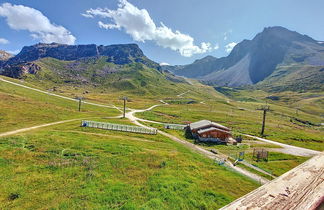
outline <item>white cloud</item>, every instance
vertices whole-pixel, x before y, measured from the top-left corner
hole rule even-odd
[[[1,38],[0,39],[0,44],[8,44],[9,42],[7,39]]]
[[[148,40],[153,41],[158,45],[167,48],[177,51],[182,55],[186,57],[189,57],[195,54],[199,54],[209,52],[213,49],[210,43],[203,42],[198,46],[194,44],[194,39],[190,35],[184,34],[177,30],[175,31],[168,27],[162,23],[158,27],[154,22],[146,9],[140,9],[130,3],[126,0],[119,0],[118,8],[116,10],[112,10],[105,8],[89,9],[82,15],[88,18],[93,18],[97,16],[103,18],[108,18],[111,22],[107,23],[101,21],[97,22],[100,28],[109,29],[117,29],[121,30],[124,29],[126,33],[130,35],[135,41],[144,42]]]
[[[65,44],[74,44],[76,38],[67,29],[62,26],[56,25],[50,22],[50,20],[39,11],[35,9],[21,5],[13,5],[9,3],[5,3],[0,6],[0,16],[5,17],[6,21],[10,28],[17,30],[28,30],[33,38],[38,39],[42,42],[48,43],[55,42]]]
[[[218,50],[220,48],[219,44],[217,44],[214,46],[214,50]]]
[[[228,53],[230,53],[237,44],[238,43],[232,42],[228,44],[225,46],[225,51]]]
[[[171,64],[164,62],[163,62],[158,65],[162,66],[169,66]]]
[[[224,41],[227,41],[228,39],[228,37],[231,33],[232,35],[233,30],[232,32],[232,29],[229,30],[224,33]]]

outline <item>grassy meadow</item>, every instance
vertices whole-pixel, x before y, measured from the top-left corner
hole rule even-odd
[[[81,208],[110,209],[194,209],[216,209],[226,204],[258,187],[257,183],[230,170],[218,165],[181,145],[162,136],[125,133],[80,127],[78,122],[73,122],[37,130],[14,136],[0,138],[0,209],[19,208],[25,209],[46,208],[70,209]]]
[[[81,112],[78,111],[78,102],[68,100],[57,97],[46,95],[46,94],[20,87],[4,82],[0,82],[0,132],[9,131],[41,124],[71,119],[75,119],[91,117],[110,117],[120,115],[120,112],[115,109],[97,107],[86,104],[82,104]]]
[[[161,135],[148,135],[127,133],[80,127],[81,119],[124,124],[132,124],[126,119],[109,119],[121,114],[118,110],[83,104],[81,113],[77,110],[79,103],[30,90],[0,81],[0,133],[41,124],[71,119],[78,119],[75,121],[30,131],[11,136],[0,138],[0,209],[35,209],[45,207],[51,209],[75,209],[79,208],[102,209],[217,209],[260,186],[256,182],[216,163]],[[161,104],[160,100],[168,101],[169,105],[160,106],[150,111],[136,114],[141,118],[171,123],[182,123],[207,119],[229,126],[235,135],[242,133],[258,135],[261,128],[262,112],[256,109],[263,105],[268,94],[262,91],[254,91],[241,90],[230,96],[216,91],[212,88],[190,80],[186,83],[171,83],[163,89],[152,88],[147,95],[130,90],[102,89],[92,86],[78,86],[60,81],[56,84],[50,83],[45,79],[40,81],[41,86],[37,87],[36,80],[42,78],[29,78],[18,80],[2,77],[15,82],[73,98],[81,95],[86,101],[109,105],[122,106],[121,96],[127,95],[131,99],[126,103],[129,108],[144,109],[156,104]],[[317,150],[324,151],[323,136],[323,127],[318,126],[322,121],[322,96],[302,94],[296,94],[287,102],[282,94],[280,101],[267,101],[271,109],[267,116],[266,133],[268,139]],[[199,145],[207,149],[214,148],[227,155],[235,154],[240,151],[246,151],[246,160],[251,163],[278,176],[303,162],[306,158],[287,155],[277,152],[270,152],[269,162],[255,162],[251,157],[252,148],[261,146],[270,150],[279,147],[246,139],[245,144],[239,146]],[[184,139],[183,131],[166,130],[155,124],[149,124]],[[42,63],[45,75],[39,75],[45,78],[52,75],[46,75],[46,65],[53,64],[51,59]],[[155,78],[157,84],[162,78],[155,72],[145,77]],[[63,63],[57,63],[57,69]],[[142,74],[149,74],[143,70]]]
[[[262,123],[263,111],[256,110],[266,104],[265,103],[257,102],[236,101],[228,99],[228,101],[219,99],[206,101],[202,103],[181,105],[183,104],[174,104],[166,106],[162,106],[150,111],[136,114],[138,117],[161,122],[174,123],[178,123],[182,124],[188,122],[193,122],[206,119],[220,123],[232,128],[233,132],[237,134],[242,133],[260,136],[260,134]],[[267,113],[265,134],[268,139],[293,145],[312,149],[322,151],[324,150],[324,127],[319,125],[323,119],[321,116],[304,112],[300,109],[296,114],[296,109],[277,103],[267,103],[270,107],[271,111]]]
[[[237,145],[222,145],[211,143],[201,143],[197,142],[193,139],[186,137],[185,132],[180,130],[165,129],[163,125],[156,124],[150,123],[144,123],[152,127],[155,127],[163,131],[171,134],[189,142],[197,145],[207,150],[216,150],[219,154],[223,154],[232,158],[233,163],[238,157],[240,152],[245,152],[244,160],[253,165],[275,176],[279,176],[288,171],[294,168],[305,161],[309,159],[309,157],[303,157],[286,154],[279,152],[281,147],[277,145],[262,142],[246,138],[243,142]],[[257,162],[253,157],[253,151],[255,148],[260,149],[266,149],[269,153],[268,161],[263,161]],[[245,166],[240,163],[238,166],[271,180],[272,178],[255,170]]]

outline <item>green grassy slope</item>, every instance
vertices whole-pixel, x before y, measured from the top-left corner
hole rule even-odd
[[[49,127],[19,135],[0,139],[0,208],[6,209],[11,208],[48,208],[69,209],[79,208],[112,209],[178,209],[216,209],[251,191],[256,188],[258,184],[205,158],[162,136],[155,136],[124,133],[79,127],[79,123],[75,122],[53,127]]]
[[[165,129],[163,125],[151,123],[145,123],[149,126],[157,128],[163,131],[194,144],[203,148],[210,151],[212,149],[216,150],[217,152],[231,157],[233,162],[238,157],[240,152],[244,152],[244,160],[274,175],[275,176],[279,176],[297,166],[310,158],[311,157],[303,157],[285,154],[274,150],[280,149],[281,147],[277,145],[265,143],[252,139],[244,138],[243,142],[237,146],[238,145],[222,145],[210,143],[197,142],[193,139],[187,137],[184,131],[178,130]],[[269,161],[267,162],[264,161],[258,162],[253,158],[253,150],[256,148],[262,148],[269,151]],[[270,180],[274,179],[273,178],[248,167],[244,167],[244,165],[239,163],[238,167],[242,167],[247,170],[264,177]]]
[[[28,74],[24,76],[25,80],[47,89],[51,89],[55,86],[57,88],[61,87],[73,89],[78,89],[107,93],[115,92],[117,91],[140,96],[145,95],[146,97],[153,96],[160,96],[172,92],[176,92],[184,90],[190,86],[185,80],[174,76],[168,73],[149,68],[139,63],[135,63],[126,65],[117,65],[106,61],[107,57],[101,57],[97,58],[90,58],[74,61],[62,61],[51,58],[40,59],[34,63],[41,67],[41,70],[35,74]]]
[[[99,58],[91,58],[75,61],[62,61],[51,58],[44,58],[35,62],[42,69],[35,74],[26,74],[21,79],[25,85],[36,87],[58,94],[62,94],[72,97],[82,97],[86,100],[96,101],[104,104],[111,103],[118,105],[121,104],[120,98],[125,95],[130,97],[129,105],[134,108],[145,108],[148,106],[156,104],[160,99],[171,98],[177,98],[177,95],[185,92],[190,91],[190,99],[199,100],[203,100],[207,98],[225,98],[210,87],[201,84],[195,81],[188,81],[166,72],[161,72],[155,69],[148,68],[141,64],[137,63],[126,65],[117,65],[106,62],[106,57]]]
[[[218,122],[232,128],[234,132],[240,132],[259,136],[262,123],[262,112],[256,109],[259,108],[265,103],[257,102],[248,102],[230,101],[227,103],[223,101],[205,101],[205,104],[197,104],[183,105],[175,104],[167,106],[158,107],[154,110],[142,113],[138,113],[139,117],[146,119],[164,122],[175,123],[183,123],[187,121],[196,121],[206,119]],[[320,126],[320,122],[322,122],[323,118],[319,116],[313,115],[299,110],[297,114],[295,109],[279,104],[269,104],[272,111],[268,112],[266,123],[266,138],[285,143],[321,151],[324,150],[324,141],[323,137],[324,133],[323,126]],[[307,121],[313,123],[314,125],[307,124],[299,121]]]
[[[78,112],[78,102],[68,100],[57,97],[51,96],[45,94],[20,87],[0,81],[0,132],[9,131],[41,124],[46,123],[54,122],[62,120],[99,116],[116,116],[121,113],[114,109],[102,108],[84,104],[82,106],[82,112]]]
[[[0,138],[0,208],[40,208],[44,207],[65,209],[78,208],[122,208],[126,209],[141,208],[148,209],[183,208],[187,209],[198,208],[213,209],[218,208],[249,192],[257,187],[258,183],[216,164],[211,161],[160,135],[156,136],[115,132],[79,127],[80,121],[39,129],[13,136]],[[109,109],[85,105],[81,114],[77,110],[77,103],[41,93],[6,83],[0,81],[1,108],[1,132],[22,128],[65,119],[85,118],[116,123],[131,124],[125,120],[113,119],[103,119],[100,117],[115,116],[120,112]],[[135,100],[129,104],[136,106],[143,106],[142,101]],[[203,97],[197,90],[192,90],[196,99]],[[102,100],[102,96],[94,94],[98,100]],[[157,102],[153,99],[148,99],[149,103]],[[21,81],[5,78],[9,80],[22,83]],[[25,81],[24,85],[33,86]],[[208,92],[213,88],[207,88]]]
[[[324,92],[324,66],[314,66],[298,64],[292,64],[288,65],[284,65],[278,66],[274,72],[268,77],[264,80],[256,84],[256,88],[260,88],[269,91],[274,92],[289,91],[287,90],[294,91],[305,92],[309,91]]]
[[[0,209],[17,208],[39,208],[43,207],[64,209],[83,208],[165,209],[169,208],[198,209],[216,209],[255,189],[258,184],[232,171],[217,165],[211,161],[160,135],[152,136],[106,131],[79,127],[80,121],[39,129],[26,133],[0,139]],[[171,102],[171,105],[159,107],[151,111],[138,114],[143,118],[172,123],[180,123],[205,119],[216,121],[233,128],[234,132],[241,132],[258,135],[261,127],[262,113],[255,109],[264,104],[264,98],[268,96],[267,92],[245,90],[236,92],[231,99],[215,91],[212,87],[208,87],[194,81],[186,81],[138,64],[132,64],[123,67],[108,63],[104,59],[68,62],[47,58],[37,61],[43,70],[35,75],[28,75],[18,82],[55,93],[72,97],[83,96],[85,100],[105,104],[121,105],[120,96],[127,95],[132,99],[127,103],[130,108],[147,108],[151,105],[158,104],[160,99]],[[117,119],[111,120],[101,118],[120,114],[117,110],[84,105],[81,114],[77,110],[77,103],[33,91],[5,83],[0,82],[0,120],[2,132],[65,119],[86,118],[129,124],[130,122]],[[283,101],[269,102],[272,110],[268,115],[266,130],[267,138],[286,143],[323,151],[323,127],[305,124],[297,120],[308,121],[318,125],[322,121],[322,117],[316,113],[321,113],[321,101],[315,100],[319,106],[311,112],[305,112],[312,102],[294,100],[288,104]],[[279,175],[304,160],[293,160],[285,167],[281,161],[277,168],[275,162],[262,167],[275,171]],[[296,114],[295,103],[302,108]],[[275,161],[282,156],[277,155]]]

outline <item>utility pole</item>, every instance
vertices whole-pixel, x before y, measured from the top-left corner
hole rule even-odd
[[[79,100],[78,110],[80,113],[81,109],[82,101],[82,97],[78,97],[77,99]]]
[[[122,98],[124,107],[123,108],[123,118],[125,118],[126,112],[126,102],[128,99],[129,98],[125,96],[123,97]]]
[[[257,110],[262,110],[263,112],[263,119],[262,123],[261,136],[264,136],[264,132],[265,128],[266,117],[267,111],[270,111],[270,107],[268,106],[263,106],[259,109]]]

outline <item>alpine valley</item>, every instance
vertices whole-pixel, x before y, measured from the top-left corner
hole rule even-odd
[[[316,174],[322,163],[318,160],[316,167],[304,165],[307,182],[312,182],[309,188],[293,191],[295,186],[287,186],[286,181],[282,181],[282,175],[321,153],[324,149],[324,46],[322,42],[281,27],[268,27],[252,39],[239,42],[227,57],[217,58],[210,56],[197,60],[193,64],[172,66],[160,65],[146,56],[137,44],[94,45],[72,45],[53,43],[41,43],[24,47],[16,56],[0,50],[0,209],[219,209],[256,189],[261,194],[246,202],[261,202],[265,199],[279,198],[274,203],[281,206],[281,202],[294,196],[308,202],[309,195],[319,189],[320,176]],[[265,196],[263,187],[274,180],[277,188],[282,187],[283,192]],[[214,141],[200,141],[200,132],[208,139]],[[312,196],[315,203],[320,196]],[[289,179],[293,178],[301,173],[294,173]],[[218,138],[225,138],[225,142],[219,142]],[[284,202],[284,208],[290,209]],[[196,126],[195,134],[192,125]]]

